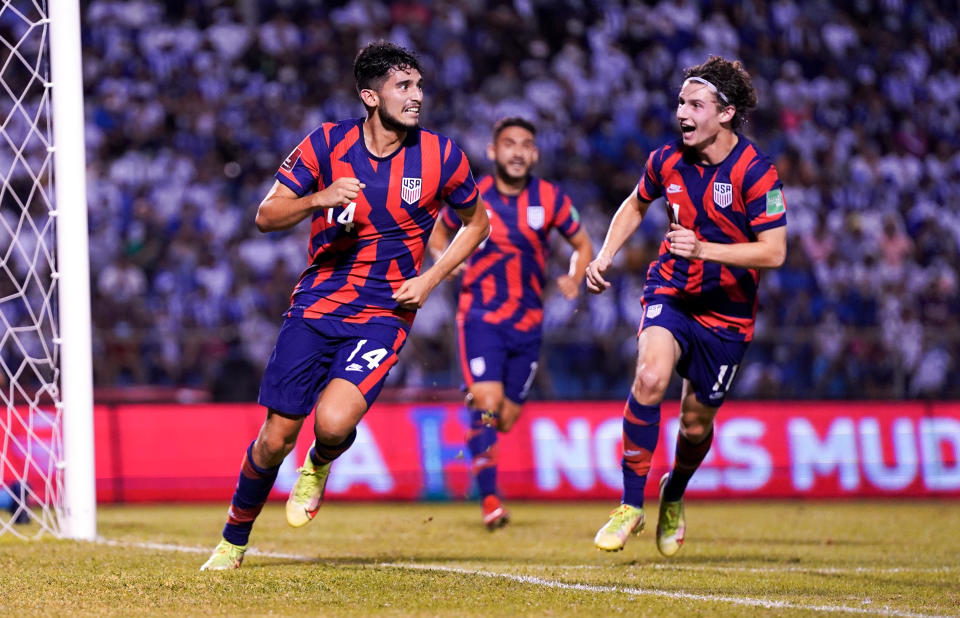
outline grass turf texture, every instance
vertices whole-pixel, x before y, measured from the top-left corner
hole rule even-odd
[[[604,503],[509,503],[513,522],[506,528],[490,534],[481,524],[478,504],[326,504],[312,524],[296,531],[285,524],[282,504],[270,502],[259,519],[242,570],[201,574],[198,570],[218,540],[226,506],[155,506],[101,507],[98,530],[104,541],[93,543],[54,540],[22,541],[10,535],[0,537],[0,613],[12,615],[166,615],[170,614],[387,615],[683,615],[708,616],[773,615],[955,615],[960,613],[960,504],[954,501],[742,503],[692,502],[687,505],[688,542],[674,559],[663,559],[654,548],[655,503],[648,505],[648,531],[629,540],[623,552],[612,554],[594,551],[591,539],[613,505]]]

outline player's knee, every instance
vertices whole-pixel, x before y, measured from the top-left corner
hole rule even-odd
[[[637,373],[632,388],[632,393],[635,399],[640,403],[644,405],[654,405],[659,403],[663,400],[669,381],[669,376],[648,368],[641,368]]]
[[[681,420],[680,430],[685,438],[692,444],[699,444],[709,436],[712,429],[712,422],[704,422],[698,419],[688,420]]]
[[[497,428],[502,433],[509,432],[519,418],[521,411],[521,407],[511,400],[505,400],[502,405]]]
[[[315,427],[315,436],[318,442],[325,445],[335,445],[342,444],[350,435],[353,431],[354,427],[344,423],[335,423],[322,426],[319,425]]]
[[[494,395],[485,394],[481,394],[478,396],[473,396],[471,404],[472,409],[485,410],[499,415],[502,404],[502,399]]]
[[[255,445],[260,460],[264,462],[273,462],[277,460],[282,460],[293,448],[296,442],[296,435],[290,436],[278,433],[268,432],[259,436]]]

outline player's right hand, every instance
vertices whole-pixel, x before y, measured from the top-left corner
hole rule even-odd
[[[585,279],[588,290],[595,294],[599,294],[603,292],[612,285],[602,277],[613,261],[604,255],[599,255],[587,266]]]
[[[329,208],[341,206],[345,206],[356,200],[360,191],[367,186],[356,178],[350,177],[342,177],[337,179],[327,187],[317,193],[319,202],[318,206],[322,208]]]

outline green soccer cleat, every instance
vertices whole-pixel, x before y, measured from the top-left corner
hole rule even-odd
[[[597,533],[594,540],[595,545],[598,549],[606,551],[617,551],[622,550],[628,538],[631,533],[639,535],[643,529],[645,520],[643,509],[626,504],[622,504],[611,512],[609,520]]]
[[[226,539],[222,539],[210,557],[199,570],[204,571],[213,571],[237,569],[241,566],[247,546],[240,546],[229,543]]]
[[[662,555],[669,557],[674,555],[679,551],[683,544],[685,533],[685,521],[683,500],[668,502],[663,499],[664,489],[669,477],[669,472],[662,476],[659,486],[660,503],[656,539],[658,549]]]
[[[313,520],[323,501],[325,487],[330,470],[330,462],[318,467],[313,463],[308,452],[302,467],[298,468],[299,476],[290,495],[286,504],[286,516],[288,524],[293,527],[301,527]]]

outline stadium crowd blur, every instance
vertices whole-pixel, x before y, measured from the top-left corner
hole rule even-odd
[[[216,400],[253,400],[295,279],[306,263],[306,228],[262,236],[252,220],[279,164],[304,135],[321,122],[363,115],[350,71],[355,52],[368,41],[382,37],[419,51],[426,71],[426,126],[453,137],[469,155],[476,176],[489,169],[483,152],[496,118],[518,114],[536,121],[541,158],[536,174],[560,182],[576,204],[597,248],[613,212],[635,184],[649,151],[677,135],[675,104],[682,68],[703,61],[710,53],[743,59],[759,90],[760,104],[744,131],[776,160],[788,202],[790,255],[781,270],[764,274],[756,339],[733,389],[737,398],[959,398],[958,278],[960,231],[960,48],[952,2],[895,0],[809,1],[662,0],[658,3],[564,0],[440,0],[417,2],[251,0],[235,3],[96,0],[84,4],[84,48],[96,384],[101,387],[137,384],[173,385],[208,389]],[[568,302],[550,285],[546,296],[544,353],[534,398],[622,398],[632,377],[643,278],[667,224],[657,203],[618,260],[612,292]],[[457,286],[446,282],[421,312],[390,385],[412,389],[458,388],[453,325]],[[552,276],[564,271],[568,250],[558,244]]]

